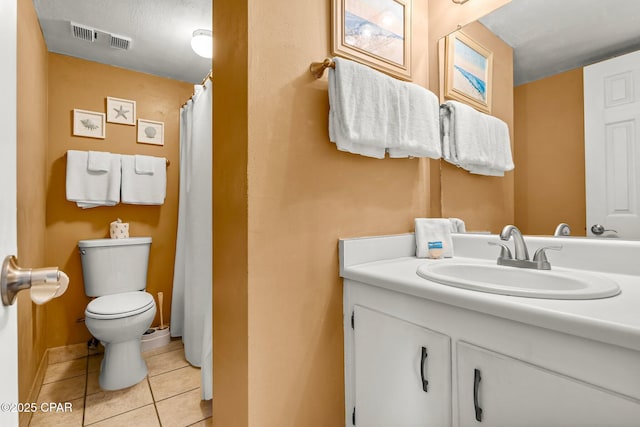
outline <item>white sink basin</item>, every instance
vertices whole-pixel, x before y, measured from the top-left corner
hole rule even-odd
[[[506,295],[535,298],[554,299],[596,299],[614,296],[620,293],[620,288],[616,282],[608,278],[594,274],[578,271],[558,268],[550,270],[540,270],[528,269],[492,264],[461,263],[446,260],[438,262],[428,262],[419,266],[416,273],[422,278],[442,284],[471,290]]]

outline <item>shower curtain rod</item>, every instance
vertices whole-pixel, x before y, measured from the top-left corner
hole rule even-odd
[[[211,69],[208,74],[205,76],[200,84],[203,85],[205,84],[208,79],[213,80],[213,74]]]

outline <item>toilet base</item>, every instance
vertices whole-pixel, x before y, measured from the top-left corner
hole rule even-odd
[[[147,367],[145,362],[141,355],[141,340],[138,338],[131,341],[114,343],[107,343],[105,346],[105,354],[101,366],[99,378],[99,385],[104,390],[117,390],[130,387],[142,381],[147,376]]]

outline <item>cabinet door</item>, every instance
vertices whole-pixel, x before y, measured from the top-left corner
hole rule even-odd
[[[640,425],[640,402],[540,367],[465,343],[457,343],[457,376],[459,424],[461,427],[482,425],[515,427],[522,426],[592,426],[596,427],[635,426]]]
[[[393,317],[359,306],[354,307],[354,327],[355,343],[354,354],[356,426],[381,427],[451,426],[451,360],[450,339],[446,336]]]

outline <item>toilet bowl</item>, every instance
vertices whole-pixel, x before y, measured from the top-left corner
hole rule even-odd
[[[105,355],[102,362],[99,378],[100,387],[105,390],[115,390],[129,387],[139,382],[147,376],[147,367],[141,355],[141,339],[144,332],[150,327],[156,312],[155,302],[151,294],[142,291],[116,294],[100,297],[90,302],[85,311],[85,324],[92,335],[103,343],[105,350]]]
[[[99,380],[100,387],[105,390],[115,390],[129,387],[143,380],[147,374],[147,368],[141,353],[141,339],[143,334],[150,326],[155,316],[156,310],[155,301],[151,294],[145,292],[151,237],[136,237],[123,239],[104,239],[82,240],[78,243],[82,264],[85,294],[90,297],[97,297],[88,304],[85,310],[85,323],[90,333],[104,344],[105,353],[101,366]]]

